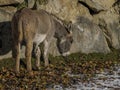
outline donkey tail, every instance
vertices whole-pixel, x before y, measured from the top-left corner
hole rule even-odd
[[[20,21],[18,22],[18,26],[17,30],[18,28],[18,32],[19,36],[18,34],[18,40],[21,41],[23,40],[23,26],[22,21]]]
[[[22,26],[22,22],[23,21],[19,20],[19,16],[17,12],[13,17],[12,20],[11,24],[12,28],[12,39],[18,42],[21,42],[23,38],[23,31],[22,28],[23,30]]]

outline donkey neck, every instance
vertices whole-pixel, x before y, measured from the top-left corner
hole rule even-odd
[[[68,33],[66,29],[66,28],[63,23],[58,21],[58,20],[55,19],[54,21],[55,25],[55,30],[56,28],[55,32],[55,36],[58,40],[59,39],[66,37]]]

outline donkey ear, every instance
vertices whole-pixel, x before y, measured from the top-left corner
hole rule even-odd
[[[72,31],[72,22],[70,21],[66,23],[65,22],[65,27],[68,33],[71,33]]]
[[[72,22],[70,21],[67,25],[67,31],[69,34],[68,33],[67,37],[71,37],[72,35]]]

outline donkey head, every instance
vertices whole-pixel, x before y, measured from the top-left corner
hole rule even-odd
[[[70,31],[66,36],[60,39],[60,42],[58,42],[58,46],[60,53],[64,56],[66,56],[70,54],[70,52],[69,52],[71,47],[72,41],[73,43],[72,33]]]
[[[56,36],[58,40],[57,39],[57,44],[59,51],[62,56],[66,56],[70,54],[70,52],[69,52],[73,41],[72,32],[70,28],[71,28],[70,25],[65,26],[67,25],[61,25],[61,24],[57,22],[56,26],[57,24],[57,30],[55,34],[55,36]]]

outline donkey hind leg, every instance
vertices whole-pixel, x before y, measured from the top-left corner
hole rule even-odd
[[[20,67],[20,42],[14,42],[14,46],[12,47],[14,47],[12,51],[13,58],[14,58],[16,63],[15,68],[16,73],[19,73]]]
[[[44,57],[43,55],[44,58],[45,66],[48,66],[49,64],[48,57],[48,53],[49,43],[46,39],[44,42]]]
[[[39,46],[37,46],[35,50],[35,54],[36,62],[36,67],[39,71],[40,67],[40,58],[41,52]]]
[[[27,70],[31,75],[32,73],[32,69],[31,58],[32,54],[31,56],[32,52],[33,44],[31,41],[28,41],[26,44],[26,49],[25,54],[27,65]]]

